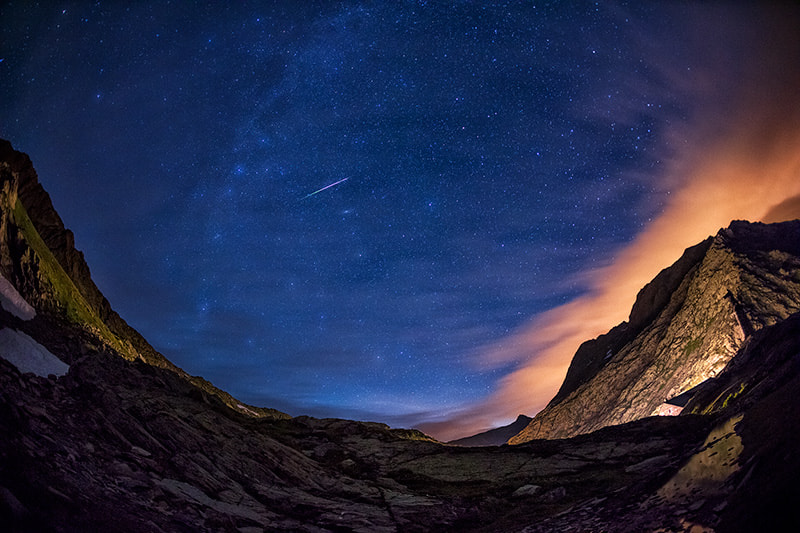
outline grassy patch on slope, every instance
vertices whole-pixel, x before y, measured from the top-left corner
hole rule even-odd
[[[38,257],[40,270],[39,277],[41,281],[49,286],[59,308],[61,308],[69,321],[81,326],[87,327],[106,341],[115,349],[125,356],[131,358],[135,356],[131,348],[124,345],[109,329],[89,305],[83,296],[40,236],[21,202],[17,200],[14,209],[14,220],[28,243]]]

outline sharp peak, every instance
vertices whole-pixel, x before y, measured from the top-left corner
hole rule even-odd
[[[714,237],[714,242],[718,245],[726,246],[736,252],[743,252],[777,250],[800,250],[800,219],[769,223],[757,222],[752,222],[745,220],[733,220],[727,227],[720,229]]]

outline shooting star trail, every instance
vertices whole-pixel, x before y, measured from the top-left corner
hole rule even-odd
[[[333,187],[343,182],[348,180],[350,178],[345,178],[340,180],[326,186],[305,196],[305,197],[301,198],[301,200],[305,200],[305,199],[310,197],[329,188]]]

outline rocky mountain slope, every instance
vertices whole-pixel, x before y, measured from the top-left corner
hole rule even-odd
[[[562,438],[592,431],[605,426],[619,424],[670,411],[666,402],[718,375],[734,360],[748,338],[765,327],[781,322],[800,309],[800,220],[767,225],[736,221],[712,238],[687,250],[675,264],[664,270],[639,293],[628,322],[619,325],[606,334],[583,344],[576,353],[560,391],[544,410],[535,416],[531,423],[508,442],[517,443],[536,438]]]
[[[171,365],[116,316],[92,282],[87,268],[40,186],[27,158],[0,142],[0,525],[9,532],[150,531],[159,532],[364,531],[511,531],[532,533],[558,531],[776,531],[800,527],[798,475],[800,466],[794,440],[800,431],[800,313],[789,314],[797,293],[778,293],[771,288],[794,285],[800,278],[796,257],[796,225],[736,225],[695,249],[643,290],[629,324],[587,344],[554,405],[567,400],[598,377],[619,353],[672,336],[692,368],[717,369],[716,376],[696,387],[681,416],[648,417],[563,439],[536,439],[514,446],[463,447],[441,444],[417,431],[336,419],[292,418],[267,409],[251,408]],[[685,349],[700,329],[683,334],[670,325],[681,317],[695,317],[705,335]],[[717,256],[717,273],[704,269],[711,253]],[[721,295],[716,303],[699,296],[698,289]],[[627,372],[633,390],[639,387],[635,374]],[[749,290],[760,279],[769,290]],[[734,351],[724,364],[715,355]],[[608,412],[617,410],[615,394]]]
[[[128,360],[139,359],[151,365],[171,370],[209,394],[219,397],[232,408],[245,410],[263,416],[288,417],[276,410],[245,406],[200,377],[190,376],[166,359],[116,313],[94,283],[82,253],[74,248],[74,234],[65,228],[47,193],[38,181],[38,177],[28,156],[14,150],[8,141],[0,139],[0,254],[0,281],[12,286],[22,299],[40,311],[41,322],[65,322],[90,337],[87,346],[101,346],[112,349]],[[40,327],[38,318],[31,324],[25,324],[22,330]],[[67,364],[73,361],[75,354],[65,354]]]

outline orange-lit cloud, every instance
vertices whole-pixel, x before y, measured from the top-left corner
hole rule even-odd
[[[709,99],[708,106],[672,134],[679,140],[663,173],[653,178],[670,191],[662,211],[628,246],[607,259],[608,266],[585,274],[590,289],[584,296],[537,316],[517,333],[482,351],[479,362],[487,366],[518,362],[520,367],[502,380],[497,391],[486,401],[419,427],[445,441],[513,421],[518,413],[533,415],[544,407],[560,387],[571,359],[580,344],[605,332],[627,318],[638,291],[662,269],[676,261],[685,249],[712,235],[735,219],[771,222],[800,217],[800,81],[797,38],[790,29],[788,34],[774,34],[754,54],[765,58],[736,85],[716,86],[719,97]]]
[[[788,220],[800,219],[800,195],[789,198],[774,206],[761,219],[762,222],[769,223],[778,222]]]

